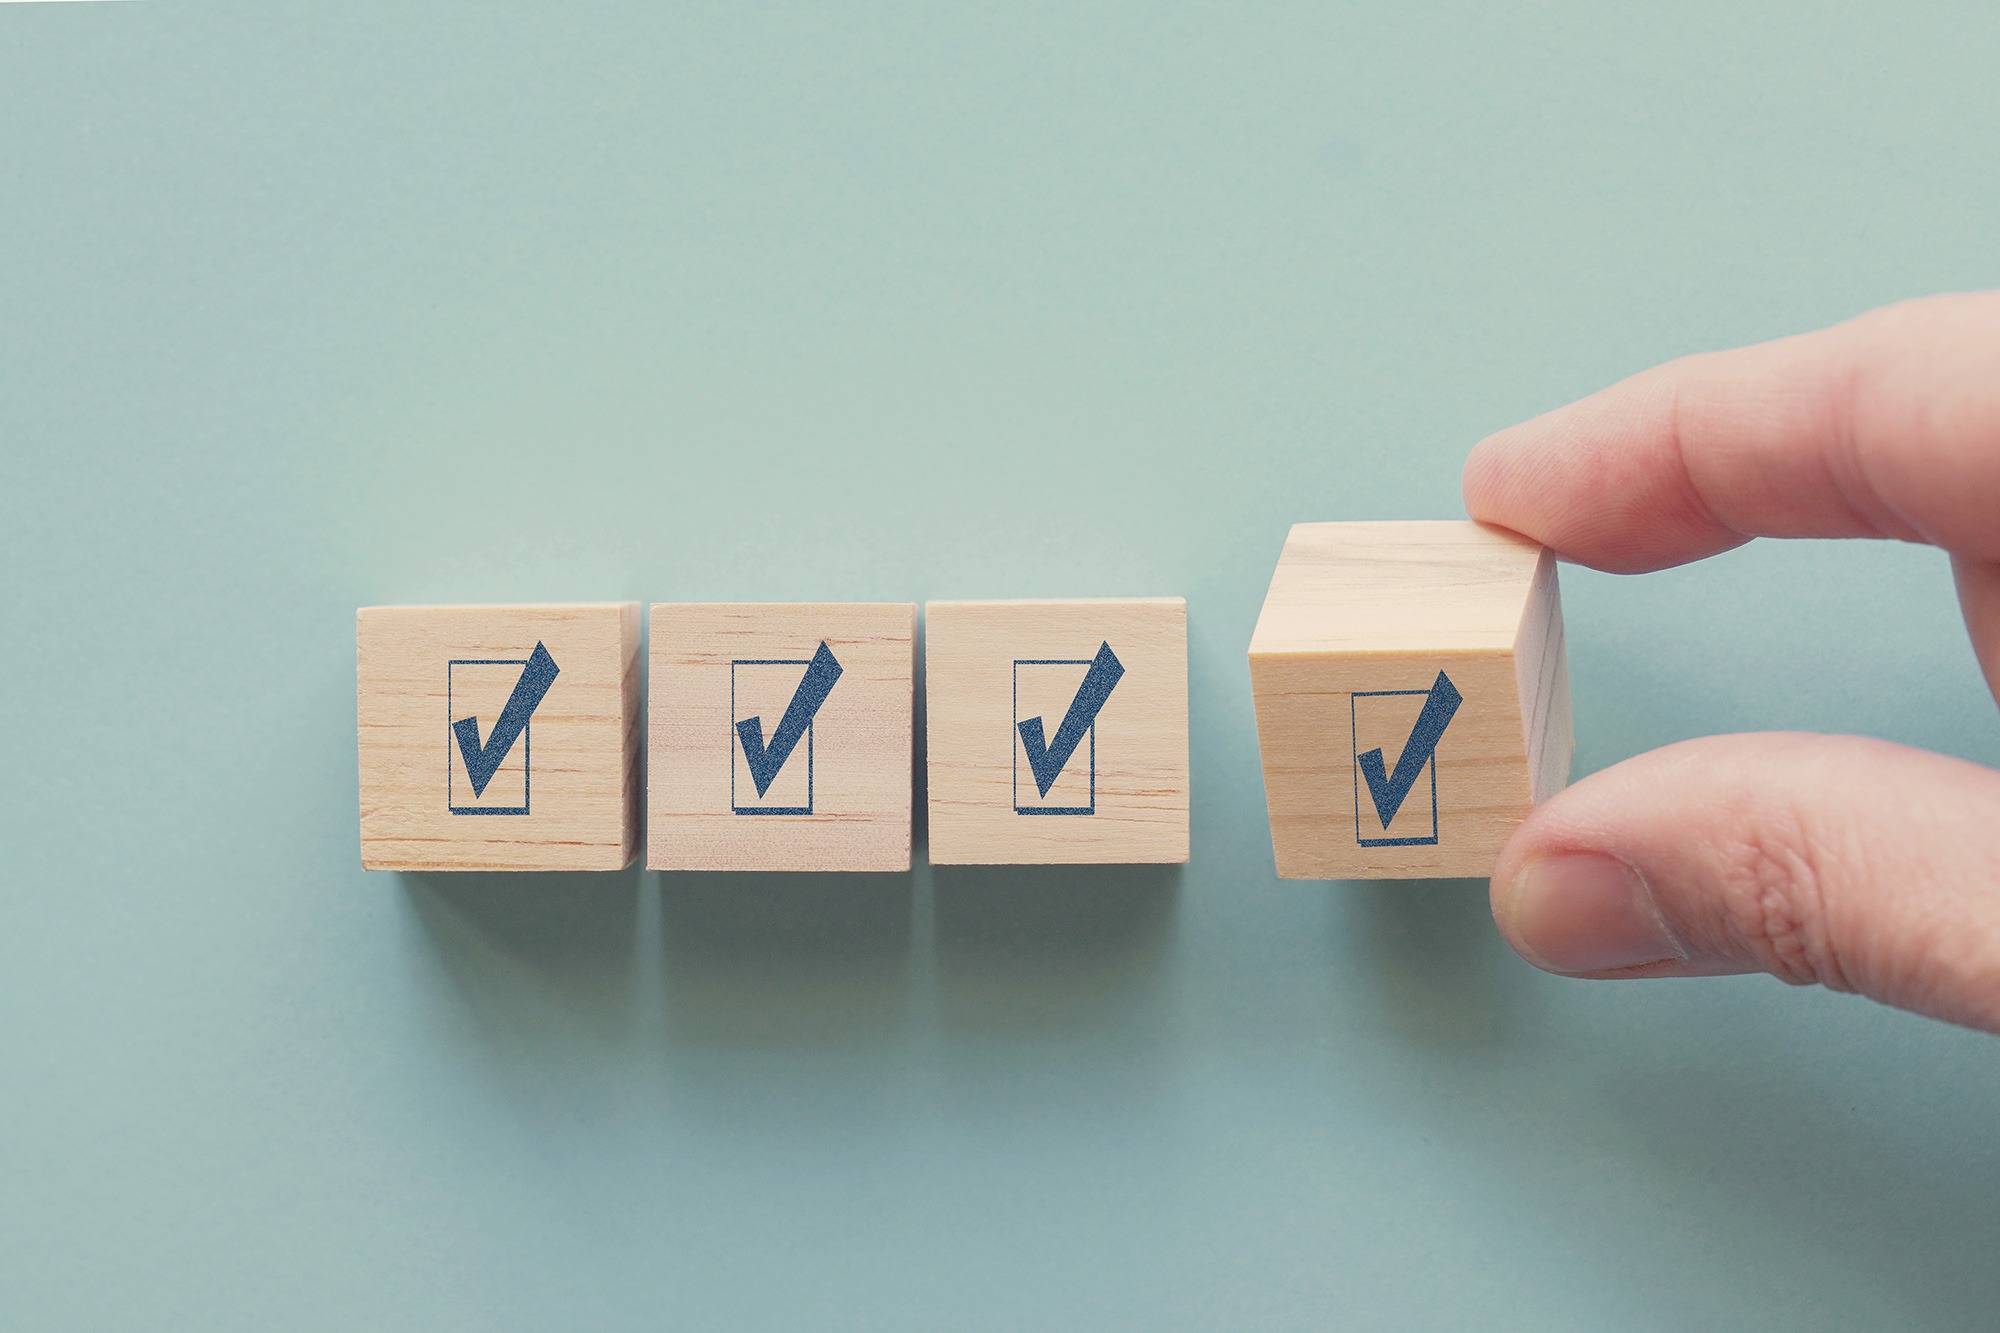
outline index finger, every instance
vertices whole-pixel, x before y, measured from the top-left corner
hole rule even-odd
[[[1890,538],[1931,543],[1973,562],[2000,562],[2000,292],[1939,296],[1888,307],[1828,329],[1761,345],[1679,359],[1480,442],[1468,457],[1462,486],[1471,517],[1521,531],[1577,562],[1617,573],[1655,570],[1712,555],[1757,536]]]

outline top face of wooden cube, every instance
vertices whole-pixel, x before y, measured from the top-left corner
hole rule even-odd
[[[915,604],[803,604],[656,604],[651,608],[648,867],[661,870],[900,871],[910,867]]]
[[[357,612],[357,667],[362,851],[365,868],[411,870],[612,870],[628,865],[638,848],[638,603],[558,605],[370,607]]]
[[[926,725],[930,860],[939,864],[1176,863],[1188,858],[1188,711],[1185,601],[1179,598],[931,602],[926,605]]]
[[[1503,529],[1466,521],[1303,523],[1290,529],[1252,638],[1250,655],[1332,653],[1513,652],[1534,583],[1542,548],[1531,540]]]

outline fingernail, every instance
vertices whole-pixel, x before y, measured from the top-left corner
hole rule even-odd
[[[1503,922],[1512,941],[1539,966],[1551,971],[1573,973],[1609,971],[1681,957],[1681,953],[1667,933],[1638,874],[1618,858],[1598,853],[1570,853],[1541,857],[1524,865],[1503,891]]]

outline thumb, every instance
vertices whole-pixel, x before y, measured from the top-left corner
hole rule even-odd
[[[1861,738],[1777,733],[1706,738],[1668,746],[1592,775],[1535,810],[1503,849],[1491,886],[1495,918],[1511,945],[1529,961],[1551,972],[1600,978],[1713,975],[1766,971],[1792,984],[1817,983],[1969,1026],[2000,1032],[2000,772],[1911,748]]]

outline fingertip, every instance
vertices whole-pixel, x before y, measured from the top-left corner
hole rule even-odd
[[[1640,873],[1618,857],[1592,850],[1564,850],[1530,856],[1503,878],[1494,879],[1493,900],[1496,922],[1511,945],[1528,961],[1543,970],[1566,975],[1608,975],[1685,961],[1685,953],[1669,931]]]
[[[1493,521],[1493,507],[1498,497],[1501,474],[1501,449],[1496,443],[1506,431],[1486,437],[1473,446],[1466,459],[1461,478],[1462,498],[1469,517],[1479,521]]]
[[[1769,973],[1790,984],[1820,984],[2000,1032],[2000,901],[1985,890],[2000,859],[1991,813],[2000,807],[2000,774],[1976,765],[1867,738],[1767,733],[1686,740],[1589,775],[1533,811],[1502,850],[1491,887],[1495,921],[1511,946],[1544,971],[1598,979]],[[1643,956],[1663,941],[1669,946],[1649,961]]]

